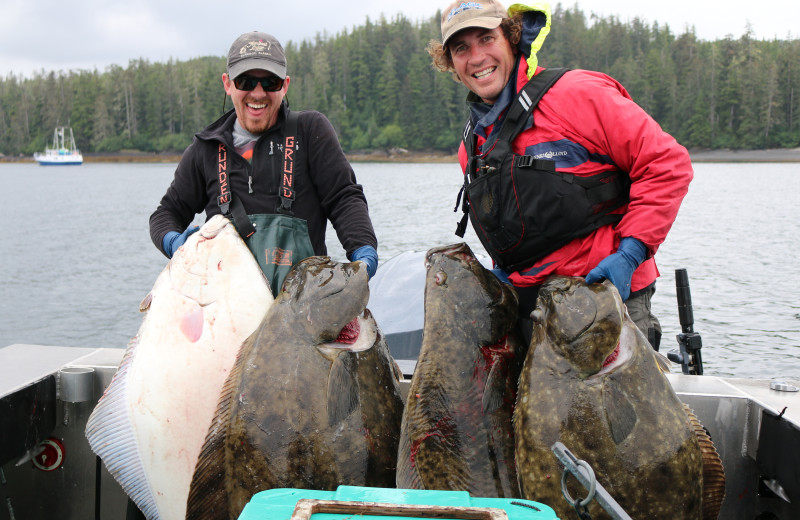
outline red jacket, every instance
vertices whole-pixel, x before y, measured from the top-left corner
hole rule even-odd
[[[668,134],[640,107],[633,101],[622,85],[605,74],[584,70],[573,70],[567,72],[543,97],[533,113],[534,126],[522,131],[511,145],[515,153],[556,160],[556,170],[582,176],[618,169],[628,173],[631,179],[630,202],[618,211],[624,215],[619,224],[604,226],[585,237],[576,239],[527,268],[511,274],[510,281],[517,286],[539,285],[550,275],[584,276],[603,259],[616,251],[621,238],[631,236],[643,242],[648,250],[648,257],[635,272],[632,279],[631,290],[637,291],[653,283],[659,274],[653,256],[671,228],[693,175],[692,165],[687,150]],[[528,63],[521,56],[516,79],[516,92],[520,91],[527,82]],[[458,154],[462,169],[466,169],[467,155],[463,142]],[[477,144],[479,148],[486,139],[478,135]]]

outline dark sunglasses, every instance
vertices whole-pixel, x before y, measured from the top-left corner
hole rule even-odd
[[[273,75],[262,77],[256,77],[243,74],[233,79],[233,83],[238,90],[245,91],[251,91],[255,89],[256,85],[260,83],[264,91],[269,92],[275,92],[281,90],[284,84],[284,80]]]

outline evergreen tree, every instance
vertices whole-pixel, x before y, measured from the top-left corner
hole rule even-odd
[[[735,148],[800,147],[800,39],[757,41],[749,26],[740,38],[731,36],[715,41],[699,41],[691,27],[676,35],[668,26],[635,18],[629,21],[583,13],[577,4],[567,8],[558,3],[552,12],[551,31],[539,55],[540,66],[580,68],[605,72],[621,83],[633,98],[686,147]],[[456,152],[467,115],[465,86],[433,69],[425,48],[431,39],[440,39],[440,11],[432,16],[414,23],[401,14],[389,19],[383,16],[334,35],[325,32],[299,42],[284,42],[291,80],[288,99],[292,108],[321,110],[332,121],[345,151],[398,147]],[[40,71],[29,77],[11,75],[0,79],[0,154],[12,156],[40,151],[51,142],[54,127],[72,125],[78,145],[85,154],[128,150],[181,152],[191,141],[193,135],[232,108],[220,80],[227,67],[224,56],[209,56],[189,60],[152,63],[145,59],[132,60],[127,66],[113,65],[102,71]]]

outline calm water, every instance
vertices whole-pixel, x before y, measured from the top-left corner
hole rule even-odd
[[[125,347],[142,322],[137,307],[167,262],[149,239],[148,218],[172,178],[175,164],[88,164],[78,167],[43,167],[33,164],[0,164],[0,180],[7,189],[0,254],[3,284],[0,300],[0,347],[16,343],[94,347]],[[662,352],[676,347],[675,335],[680,332],[676,306],[674,270],[686,267],[690,280],[696,330],[702,337],[705,372],[714,376],[800,379],[800,267],[796,256],[800,251],[796,236],[800,218],[797,208],[800,174],[797,164],[696,164],[696,177],[671,233],[656,256],[662,273],[653,304],[663,326]],[[462,175],[455,164],[355,164],[354,169],[366,192],[380,244],[381,262],[407,250],[422,250],[459,241],[453,233],[459,215],[452,212]],[[333,259],[345,259],[334,233],[329,232],[329,249]],[[465,239],[476,252],[483,252],[471,229]]]

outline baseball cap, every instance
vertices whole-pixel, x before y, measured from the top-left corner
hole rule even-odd
[[[233,43],[228,54],[227,63],[228,75],[232,80],[250,69],[261,69],[272,73],[282,79],[286,78],[286,61],[284,51],[278,40],[272,35],[256,31],[241,34]]]
[[[443,45],[447,44],[448,39],[460,30],[471,27],[479,27],[489,29],[494,29],[498,27],[504,18],[508,17],[506,7],[494,0],[469,1],[457,0],[448,6],[443,12],[441,26]]]

